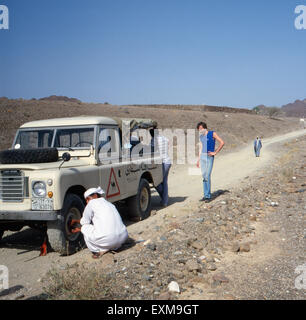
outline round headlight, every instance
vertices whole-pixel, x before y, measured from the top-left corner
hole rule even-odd
[[[33,184],[33,194],[37,197],[45,197],[46,195],[46,186],[44,182],[42,182],[38,181]]]

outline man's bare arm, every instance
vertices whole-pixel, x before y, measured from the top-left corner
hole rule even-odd
[[[213,133],[213,138],[217,140],[219,143],[219,145],[216,151],[214,152],[208,152],[209,157],[210,156],[214,156],[219,152],[220,152],[224,145],[225,144],[223,140],[218,136],[216,132]]]

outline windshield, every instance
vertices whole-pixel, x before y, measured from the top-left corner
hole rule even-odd
[[[61,129],[57,129],[55,138],[54,147],[61,148],[89,148],[93,145],[94,141],[94,129],[93,127],[91,128],[75,128]]]
[[[25,149],[48,148],[52,147],[61,148],[90,148],[94,143],[94,127],[84,128],[76,127],[74,128],[59,128],[23,130],[19,130],[15,142],[13,146],[14,149]],[[54,142],[52,142],[54,137]]]
[[[20,149],[25,149],[46,148],[51,147],[54,133],[54,130],[50,129],[44,129],[40,130],[23,130],[25,131],[20,130],[16,139],[15,143],[16,144],[12,147],[16,149],[22,148]]]

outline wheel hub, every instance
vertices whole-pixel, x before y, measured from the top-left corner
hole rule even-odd
[[[80,211],[76,208],[71,208],[68,213],[67,216],[65,227],[66,234],[68,238],[69,241],[74,241],[78,238],[79,234],[80,233],[73,233],[71,232],[72,228],[72,220],[79,220],[81,217]]]
[[[147,189],[145,188],[144,187],[141,191],[140,198],[140,207],[142,211],[146,211],[149,203],[149,194]]]

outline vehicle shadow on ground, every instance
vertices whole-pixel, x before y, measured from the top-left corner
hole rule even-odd
[[[0,248],[15,249],[20,249],[20,250],[24,249],[25,250],[17,253],[18,255],[32,251],[37,251],[39,250],[44,238],[44,233],[38,230],[28,228],[6,235],[6,232],[5,232],[1,241],[0,242]]]
[[[125,225],[128,226],[132,225],[140,221],[141,220],[137,217],[132,217],[134,218],[129,217],[128,212],[128,208],[123,204],[117,203],[116,207],[120,214]],[[164,207],[160,205],[160,198],[158,195],[154,195],[151,199],[151,204],[152,208],[151,217],[154,213],[153,214],[154,210],[156,214],[157,211],[164,209]],[[168,207],[176,203],[183,202],[188,198],[187,196],[185,197],[169,197]]]

